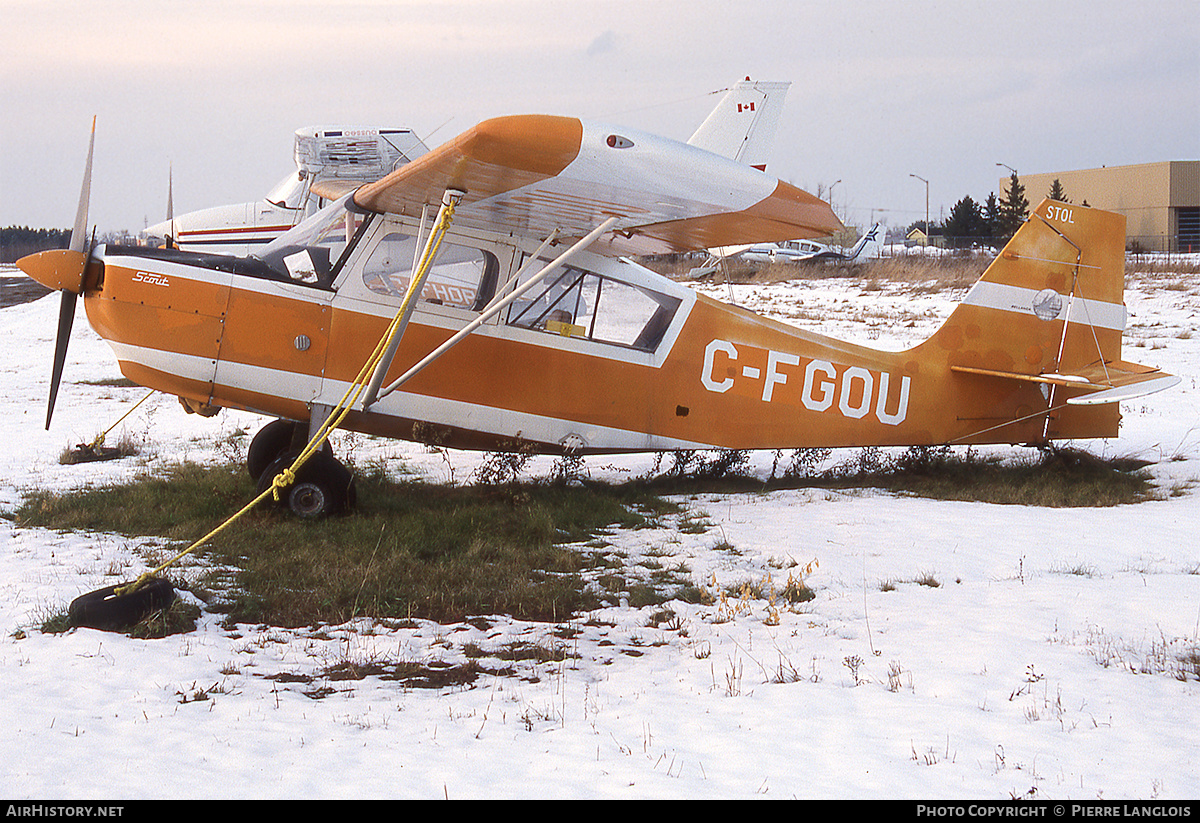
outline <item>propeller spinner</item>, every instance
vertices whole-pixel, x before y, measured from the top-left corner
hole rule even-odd
[[[82,293],[85,270],[91,254],[91,245],[88,241],[87,230],[96,119],[94,117],[78,207],[68,249],[47,251],[27,256],[17,261],[18,267],[41,284],[61,292],[61,300],[47,413],[45,427],[49,429],[59,387],[78,297]]]

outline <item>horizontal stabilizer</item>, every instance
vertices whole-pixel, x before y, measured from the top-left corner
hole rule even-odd
[[[1136,382],[1069,399],[1068,403],[1075,405],[1092,405],[1116,402],[1137,398],[1170,388],[1181,382],[1181,378],[1173,375],[1159,374]]]
[[[996,377],[1027,382],[1061,386],[1088,392],[1068,399],[1068,403],[1074,405],[1094,405],[1117,402],[1143,396],[1167,389],[1179,383],[1181,378],[1164,373],[1157,369],[1123,361],[1096,364],[1080,370],[1079,374],[1044,373],[1036,374],[1021,373],[962,366],[950,366],[952,372]]]

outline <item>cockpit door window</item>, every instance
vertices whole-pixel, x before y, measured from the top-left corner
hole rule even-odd
[[[500,262],[492,251],[443,242],[421,292],[420,300],[430,303],[480,311],[495,292]],[[405,294],[411,279],[414,257],[417,252],[417,237],[393,230],[380,239],[367,258],[362,269],[363,284],[373,293],[400,298]]]

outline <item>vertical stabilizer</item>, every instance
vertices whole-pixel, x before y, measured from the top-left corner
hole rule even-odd
[[[1041,440],[1116,436],[1119,418],[1118,401],[1169,388],[1179,380],[1154,368],[1122,361],[1122,337],[1127,315],[1123,300],[1125,217],[1119,214],[1047,200],[1041,202],[934,336],[920,347],[933,361],[942,360],[961,381],[999,381],[1006,386],[1037,385],[1041,391],[1042,403],[1027,402],[1005,415],[1002,403],[971,415],[958,412],[962,420],[999,421],[1012,414],[1012,420],[979,429],[981,433],[1027,420],[1043,419]],[[959,394],[987,399],[997,383],[963,382]]]
[[[690,138],[688,144],[746,164],[764,171],[772,149],[784,101],[790,82],[753,81],[747,78],[730,87],[712,112]]]
[[[886,230],[880,223],[875,223],[869,230],[862,235],[847,255],[847,259],[852,261],[860,258],[864,260],[882,256],[884,241]]]
[[[947,334],[975,332],[984,367],[1025,373],[1072,373],[1092,365],[1120,360],[1122,335],[1127,317],[1123,301],[1125,218],[1119,214],[1044,199],[975,284],[946,323]]]

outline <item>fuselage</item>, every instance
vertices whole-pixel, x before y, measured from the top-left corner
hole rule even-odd
[[[987,352],[971,350],[969,316],[907,352],[883,352],[817,335],[714,301],[626,259],[583,253],[369,410],[356,407],[343,427],[367,433],[469,448],[518,448],[585,453],[711,448],[755,449],[963,442],[1034,442],[1044,439],[1045,397],[1035,385],[950,372],[951,364],[985,359]],[[102,249],[103,277],[90,279],[84,297],[90,323],[111,345],[127,378],[181,397],[195,407],[231,407],[304,422],[340,401],[398,310],[412,265],[417,220],[377,214],[341,231],[336,246],[310,258],[289,246],[262,260],[112,247]],[[509,283],[534,248],[503,234],[452,228],[385,379],[385,386],[474,318]],[[1092,437],[1116,427],[1109,409],[1096,409],[1085,420]]]
[[[291,228],[305,215],[298,209],[262,200],[219,206],[187,213],[169,221],[149,227],[145,233],[151,237],[169,238],[173,247],[190,251],[244,256],[252,254]]]
[[[828,247],[821,244],[806,240],[793,240],[779,243],[763,244],[752,246],[740,254],[740,258],[746,261],[759,263],[782,262],[799,262],[823,255],[841,255]]]

